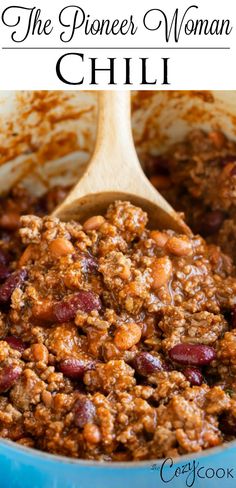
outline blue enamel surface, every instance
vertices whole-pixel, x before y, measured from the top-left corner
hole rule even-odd
[[[175,461],[173,467],[168,466],[171,461],[166,461],[162,471],[162,481],[161,476],[162,461],[153,466],[153,462],[131,463],[128,467],[127,463],[107,465],[75,461],[64,458],[39,453],[30,449],[22,448],[10,442],[0,442],[0,465],[1,469],[0,488],[131,488],[147,488],[168,487],[181,488],[193,486],[197,488],[210,487],[215,488],[222,487],[223,483],[225,488],[236,488],[236,444],[232,443],[228,448],[215,449],[202,456],[197,456],[182,457]]]

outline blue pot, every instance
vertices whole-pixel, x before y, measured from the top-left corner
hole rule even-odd
[[[225,488],[236,488],[236,441],[230,443],[225,446],[206,451],[199,455],[190,455],[173,460],[169,458],[163,461],[149,461],[129,463],[101,463],[86,461],[80,461],[41,452],[20,446],[10,441],[1,440],[0,445],[0,488],[132,488],[151,488],[168,487],[181,488],[188,487],[203,488],[208,487],[215,488],[222,487],[223,483]]]

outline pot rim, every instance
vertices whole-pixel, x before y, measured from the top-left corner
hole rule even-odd
[[[14,451],[19,451],[21,454],[30,455],[36,458],[39,458],[45,461],[54,463],[59,462],[65,465],[73,465],[87,467],[98,468],[100,469],[105,467],[112,469],[116,468],[127,469],[142,468],[146,466],[161,466],[163,463],[169,456],[165,458],[155,460],[155,459],[139,461],[129,461],[123,462],[113,461],[102,461],[77,459],[55,454],[52,454],[29,447],[20,445],[10,440],[0,439],[0,448],[2,444]],[[198,452],[180,456],[173,458],[175,463],[181,463],[181,459],[186,460],[205,458],[210,455],[214,455],[232,448],[236,447],[236,440],[234,440],[223,444],[217,447]]]

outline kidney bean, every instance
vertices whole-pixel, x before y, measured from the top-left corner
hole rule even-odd
[[[1,303],[5,303],[9,301],[14,290],[18,287],[23,283],[27,276],[27,272],[25,269],[21,269],[17,271],[16,271],[9,276],[6,280],[0,287],[0,301]]]
[[[74,421],[76,426],[80,428],[82,428],[88,423],[92,423],[94,419],[96,413],[96,409],[92,402],[87,398],[82,396],[75,402],[74,409]]]
[[[40,204],[43,211],[42,212],[45,216],[45,214],[49,214],[65,199],[68,192],[68,187],[62,187],[56,186],[51,189],[45,194],[41,197]]]
[[[234,165],[230,172],[230,176],[232,176],[236,175],[236,164],[234,164]]]
[[[183,370],[183,373],[187,379],[190,383],[192,385],[200,386],[203,382],[203,377],[199,369],[195,368],[192,368],[188,367]]]
[[[208,365],[216,356],[215,350],[209,346],[198,344],[186,344],[183,343],[175,345],[172,349],[169,350],[169,356],[171,360],[177,363],[185,365],[199,366]]]
[[[71,378],[72,379],[81,379],[86,371],[93,369],[95,363],[92,361],[85,361],[80,359],[70,358],[69,359],[61,360],[59,364],[59,368],[62,373],[67,377]]]
[[[6,254],[1,248],[0,251],[0,263],[1,265],[5,265],[6,266],[9,262],[9,258]]]
[[[23,353],[27,346],[26,346],[20,338],[13,336],[8,336],[4,338],[4,341],[8,343],[10,347],[22,353]]]
[[[9,268],[5,265],[1,263],[0,264],[0,281],[3,281],[10,276],[11,273],[10,272]]]
[[[224,156],[226,157],[222,158],[220,162],[221,162],[222,166],[226,166],[229,162],[230,163],[236,162],[236,155],[227,155],[229,156]]]
[[[213,211],[206,213],[201,224],[201,231],[203,235],[208,236],[213,234],[217,232],[220,228],[225,218],[225,213],[221,210],[213,210]]]
[[[133,366],[135,370],[139,375],[143,376],[147,376],[152,374],[156,372],[157,371],[161,371],[166,369],[158,357],[156,357],[151,354],[147,352],[142,352],[137,354],[133,362]]]
[[[152,162],[153,167],[152,170],[153,170],[152,173],[153,175],[153,171],[163,174],[169,175],[170,163],[170,161],[166,158],[160,155],[159,155],[153,159]]]
[[[54,304],[52,313],[56,322],[61,323],[70,321],[74,319],[76,314],[78,310],[89,313],[93,310],[99,310],[101,307],[101,302],[99,296],[91,291],[80,291],[75,293],[72,297],[68,298],[63,301]]]
[[[231,415],[228,413],[224,413],[220,416],[219,421],[219,426],[221,431],[226,435],[235,436],[236,434],[236,418]]]
[[[232,328],[236,328],[236,306],[234,306],[231,312],[230,323],[231,321],[231,326]]]
[[[15,365],[16,366],[11,365],[13,366],[6,366],[0,370],[0,393],[2,393],[10,389],[18,379],[21,375],[22,371],[20,367]]]

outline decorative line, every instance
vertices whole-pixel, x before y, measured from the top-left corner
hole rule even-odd
[[[64,47],[29,47],[21,46],[13,47],[9,46],[5,46],[1,48],[4,50],[230,50],[231,48],[227,46],[221,47],[205,47],[207,46],[201,47],[195,47],[187,46],[189,47],[174,46],[170,47],[165,46],[161,47],[152,47],[154,46],[148,47],[106,47],[68,47],[70,46]]]

